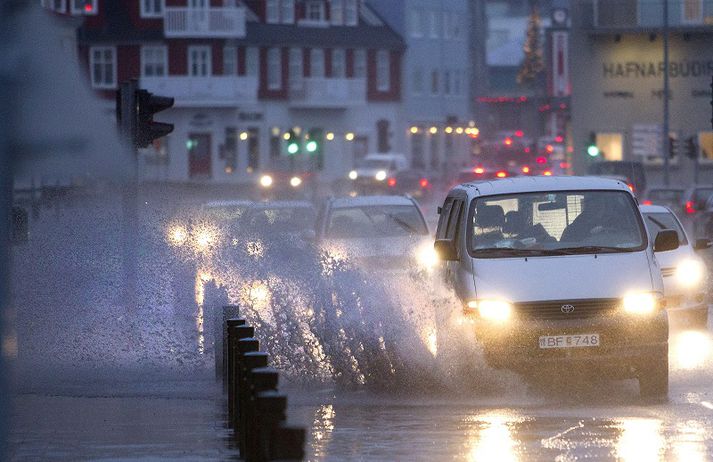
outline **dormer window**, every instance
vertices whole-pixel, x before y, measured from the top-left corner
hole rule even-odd
[[[164,0],[140,0],[140,11],[141,17],[148,18],[163,17],[163,12]]]
[[[321,22],[325,21],[325,13],[324,2],[311,0],[306,3],[306,19],[311,22]]]
[[[266,22],[272,24],[277,24],[281,23],[286,24],[293,24],[295,17],[295,9],[294,0],[267,0],[266,5]]]

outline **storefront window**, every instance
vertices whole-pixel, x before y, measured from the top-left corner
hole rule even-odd
[[[713,162],[713,131],[707,131],[703,132],[699,132],[698,137],[698,142],[700,157],[702,161]]]
[[[596,133],[596,143],[603,159],[609,161],[619,161],[623,160],[623,137],[621,133]]]

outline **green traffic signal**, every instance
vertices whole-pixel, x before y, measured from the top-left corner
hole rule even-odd
[[[311,140],[307,142],[305,146],[307,152],[312,153],[316,151],[318,146],[316,141],[312,140]]]
[[[592,144],[587,147],[587,154],[592,157],[596,157],[600,154],[600,150],[599,149],[596,145]]]
[[[298,143],[297,143],[293,141],[289,143],[287,147],[287,150],[289,154],[296,154],[299,150],[299,148]]]

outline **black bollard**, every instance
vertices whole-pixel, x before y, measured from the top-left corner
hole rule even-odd
[[[227,384],[227,350],[228,320],[238,318],[239,314],[239,309],[237,305],[226,305],[219,308],[217,306],[214,310],[214,350],[216,374],[216,380],[222,380],[224,391]]]
[[[306,436],[305,428],[280,425],[273,433],[270,438],[270,446],[267,460],[292,461],[299,461],[303,460],[305,456],[304,447]]]
[[[279,425],[284,422],[286,417],[287,400],[287,396],[276,391],[267,391],[256,394],[256,415],[255,424],[257,425],[258,439],[258,445],[257,456],[254,460],[261,462],[271,460],[271,440]]]
[[[221,348],[216,347],[216,355],[220,354],[221,357],[219,362],[216,356],[216,368],[221,367],[222,369],[221,373],[216,372],[216,377],[222,377],[224,391],[226,390],[229,382],[229,376],[230,376],[228,359],[231,339],[230,338],[231,327],[238,327],[246,325],[246,320],[242,318],[232,317],[224,320],[224,336]]]
[[[236,365],[236,374],[233,391],[235,412],[231,424],[235,431],[234,434],[237,440],[242,455],[245,450],[245,445],[244,430],[241,424],[241,416],[245,407],[245,390],[246,390],[244,374],[244,358],[247,353],[258,352],[259,348],[259,342],[254,338],[250,337],[239,340],[237,344],[237,356],[240,360]],[[263,367],[259,365],[256,367]]]
[[[235,419],[235,415],[237,398],[235,391],[237,386],[240,356],[239,357],[238,343],[245,338],[251,338],[254,334],[254,327],[238,324],[239,320],[229,320],[228,337],[228,342],[229,346],[228,353],[228,383],[227,387],[228,395],[228,422],[232,428]]]
[[[247,353],[244,358],[243,369],[243,390],[241,394],[243,406],[240,410],[240,427],[243,432],[242,439],[245,450],[244,454],[246,458],[253,460],[257,460],[258,447],[258,436],[259,432],[256,426],[257,418],[257,412],[255,398],[259,392],[272,390],[276,390],[278,382],[279,376],[278,372],[274,369],[267,366],[268,357],[267,353]],[[251,367],[249,366],[261,364],[257,367]],[[264,356],[258,359],[258,355],[264,355]]]

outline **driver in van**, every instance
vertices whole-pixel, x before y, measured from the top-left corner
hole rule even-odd
[[[621,205],[617,200],[612,200],[607,195],[594,193],[584,196],[581,203],[582,211],[564,230],[561,237],[560,242],[579,242],[601,233],[607,229],[618,229],[622,227],[620,221],[622,216],[626,216],[626,211],[621,212]]]

